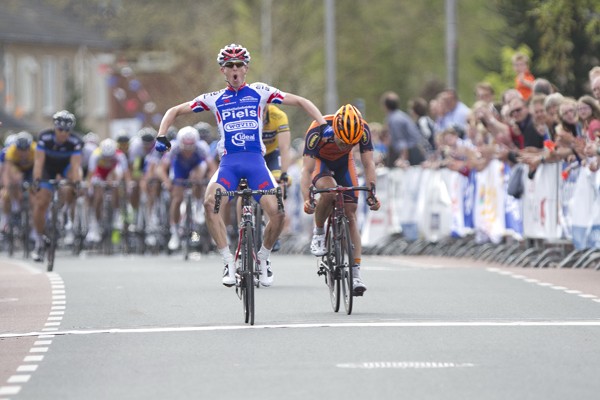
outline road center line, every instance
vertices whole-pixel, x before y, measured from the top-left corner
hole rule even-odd
[[[58,331],[51,333],[56,336],[77,335],[112,334],[159,333],[193,332],[212,331],[229,331],[255,329],[303,329],[326,328],[371,328],[376,327],[387,328],[447,328],[470,327],[476,328],[481,327],[600,327],[600,320],[553,320],[541,321],[425,321],[403,322],[365,322],[331,323],[279,324],[255,325],[195,326],[145,328],[119,328]],[[8,333],[0,334],[0,339],[36,336],[45,334],[45,332],[29,332],[27,333]]]

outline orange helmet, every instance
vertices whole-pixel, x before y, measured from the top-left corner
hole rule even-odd
[[[357,108],[350,104],[347,104],[343,106],[335,113],[332,124],[335,135],[346,144],[354,145],[359,142],[364,132],[364,126],[361,113]]]

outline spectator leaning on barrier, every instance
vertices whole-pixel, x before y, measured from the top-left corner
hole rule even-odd
[[[559,106],[565,97],[561,93],[555,92],[545,97],[544,102],[544,106],[548,120],[547,124],[549,128],[551,137],[554,140],[556,133],[556,127],[560,122],[558,110]]]
[[[547,138],[540,134],[537,130],[534,123],[533,118],[529,112],[526,102],[521,98],[514,98],[508,103],[509,107],[509,115],[512,120],[511,122],[514,129],[518,129],[523,137],[524,145],[525,148],[530,147],[540,149],[544,148],[544,140]]]
[[[386,121],[386,125],[390,141],[388,152],[388,159],[386,165],[392,167],[406,164],[417,165],[424,161],[425,158],[420,143],[420,134],[416,125],[407,114],[399,109],[399,97],[395,92],[388,91],[383,94],[381,98],[381,102],[387,114]]]
[[[488,82],[478,82],[475,87],[475,95],[477,101],[483,101],[490,104],[493,104],[495,100],[495,91],[492,85]]]
[[[409,112],[412,118],[415,122],[421,135],[421,142],[426,153],[428,155],[432,154],[435,149],[435,124],[432,118],[428,114],[428,103],[425,99],[418,97],[419,98],[414,98],[409,101]]]
[[[600,138],[600,105],[594,98],[588,95],[584,95],[579,98],[577,102],[577,109],[583,132],[587,137],[588,140],[593,141]]]

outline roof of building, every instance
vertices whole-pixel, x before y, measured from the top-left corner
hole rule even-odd
[[[26,43],[79,46],[84,45],[94,48],[109,49],[114,47],[112,43],[103,36],[101,32],[95,30],[65,11],[53,6],[42,0],[2,0],[2,9],[0,13],[0,42],[11,43]]]

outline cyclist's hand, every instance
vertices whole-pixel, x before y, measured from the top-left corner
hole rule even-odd
[[[31,187],[31,189],[33,193],[37,193],[39,191],[40,187],[40,183],[41,183],[40,179],[36,179],[32,182]]]
[[[308,200],[307,199],[304,203],[304,212],[309,215],[314,213],[316,208],[314,204],[313,204]]]
[[[379,210],[379,209],[381,205],[380,201],[378,200],[376,196],[371,196],[367,198],[367,203],[369,206],[370,210],[375,211]]]
[[[333,137],[334,133],[333,129],[330,125],[326,124],[322,124],[319,128],[320,130],[320,134],[322,138],[329,138]]]
[[[158,152],[163,153],[170,150],[171,148],[171,144],[169,140],[166,136],[162,135],[158,135],[156,139],[155,148]]]

